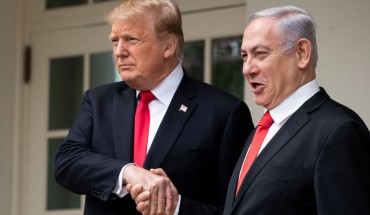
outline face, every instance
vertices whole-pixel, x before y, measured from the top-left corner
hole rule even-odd
[[[243,58],[243,74],[249,84],[250,90],[253,94],[253,98],[256,104],[264,107],[267,109],[272,109],[278,105],[291,94],[301,86],[302,73],[298,70],[297,63],[297,58],[295,52],[288,54],[282,53],[280,46],[280,40],[278,39],[275,27],[276,25],[276,20],[265,18],[258,18],[251,22],[244,32],[241,50],[241,54]]]
[[[112,22],[111,33],[109,37],[112,43],[116,66],[123,81],[127,83],[131,87],[138,90],[151,90],[171,72],[166,69],[165,50],[164,45],[155,36],[152,26],[153,26],[152,19],[142,19],[141,17],[137,19],[117,19]]]

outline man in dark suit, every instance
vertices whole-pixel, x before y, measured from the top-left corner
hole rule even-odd
[[[283,7],[271,8],[255,13],[250,19],[250,23],[244,32],[241,53],[244,61],[243,73],[250,86],[256,104],[265,108],[266,115],[270,115],[273,121],[267,133],[260,143],[257,156],[245,174],[240,174],[247,164],[246,158],[255,150],[257,135],[255,131],[251,133],[238,161],[230,182],[224,211],[224,215],[265,214],[283,215],[326,214],[352,214],[361,215],[370,214],[370,132],[358,115],[348,108],[332,100],[322,87],[320,88],[315,78],[315,70],[318,58],[315,35],[315,25],[309,13],[302,9],[292,6]]]
[[[107,20],[111,27],[110,37],[117,67],[123,82],[114,83],[95,88],[85,93],[80,111],[68,135],[58,150],[55,162],[55,176],[58,183],[73,192],[86,195],[84,214],[93,215],[138,214],[135,203],[124,187],[128,184],[142,186],[143,190],[150,192],[151,214],[221,214],[226,196],[227,186],[238,157],[249,133],[253,130],[253,125],[248,107],[244,102],[225,92],[186,76],[180,63],[183,54],[184,42],[181,24],[181,16],[177,5],[168,0],[138,1],[127,0],[122,2],[107,15]],[[143,164],[133,160],[136,152],[136,132],[141,130],[135,128],[135,112],[143,93],[149,91],[156,97],[149,103],[150,121],[145,145],[147,154]],[[152,168],[157,170],[148,171]]]

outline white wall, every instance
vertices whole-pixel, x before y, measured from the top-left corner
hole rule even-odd
[[[247,0],[247,13],[248,17],[255,12],[270,7],[286,5],[293,5],[305,8],[306,10],[310,11],[317,25],[317,37],[319,57],[318,66],[316,71],[318,80],[320,85],[325,88],[329,95],[334,99],[357,112],[370,128],[370,26],[370,0],[355,0],[351,1],[345,0],[264,0]],[[251,97],[251,93],[247,91],[247,101],[253,112],[255,123],[259,120],[263,109],[255,106]]]

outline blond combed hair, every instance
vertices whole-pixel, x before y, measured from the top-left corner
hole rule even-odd
[[[168,36],[173,35],[177,38],[176,57],[180,62],[183,57],[184,47],[184,38],[182,28],[182,20],[180,11],[177,3],[172,0],[123,0],[120,4],[113,8],[113,10],[108,13],[105,18],[108,24],[112,25],[113,21],[119,19],[128,19],[139,15],[143,16],[149,13],[154,17],[154,23],[153,30],[160,41],[168,40]]]

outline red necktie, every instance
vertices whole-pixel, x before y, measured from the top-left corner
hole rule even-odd
[[[147,145],[149,129],[150,119],[150,114],[148,104],[156,97],[149,91],[143,91],[139,93],[139,103],[136,110],[135,117],[134,140],[134,155],[133,160],[138,166],[142,167],[146,156],[147,150]]]
[[[269,112],[266,112],[263,116],[257,127],[257,129],[255,133],[249,150],[245,158],[244,163],[241,170],[240,175],[238,182],[235,196],[236,196],[242,183],[245,176],[252,164],[257,156],[263,141],[270,127],[273,123],[273,120]]]

